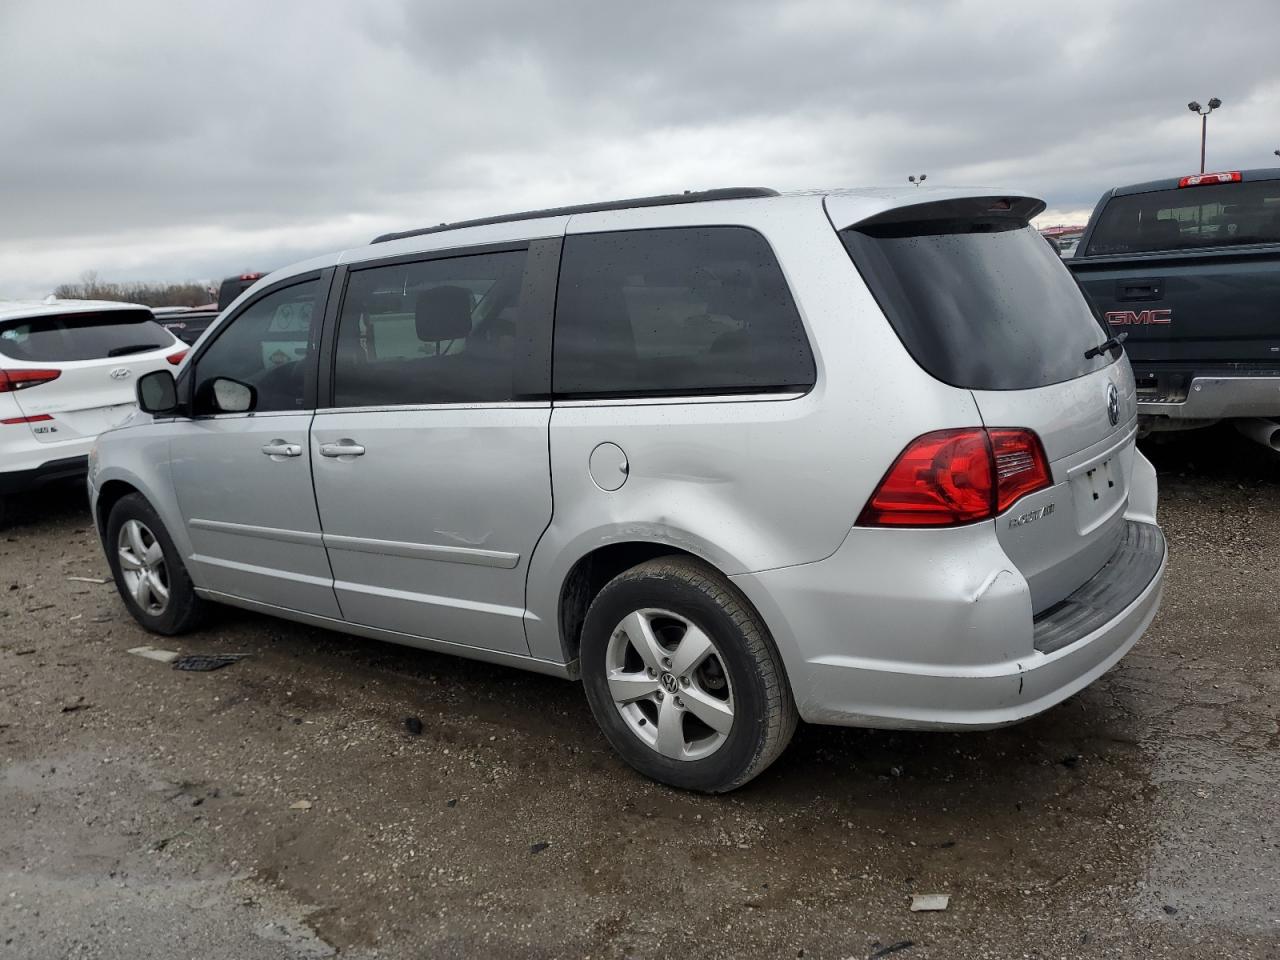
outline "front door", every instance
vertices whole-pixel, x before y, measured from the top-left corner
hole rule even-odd
[[[318,412],[311,430],[315,491],[339,603],[347,621],[408,635],[527,655],[524,630],[526,570],[532,550],[551,519],[548,437],[550,406],[546,399],[530,399],[522,384],[532,357],[546,352],[527,349],[534,324],[549,323],[549,304],[533,304],[525,266],[537,258],[523,248],[352,269],[338,320],[333,348],[332,405]]]
[[[238,312],[193,362],[193,419],[176,425],[170,451],[174,484],[193,548],[191,560],[195,580],[204,587],[222,594],[329,617],[339,617],[313,493],[308,433],[313,415],[314,359],[328,274],[267,293]]]

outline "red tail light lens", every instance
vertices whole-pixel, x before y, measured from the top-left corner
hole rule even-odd
[[[0,424],[7,425],[15,425],[29,423],[34,423],[52,421],[54,418],[46,413],[27,417],[20,417],[0,419]]]
[[[61,370],[47,369],[19,369],[17,370],[0,370],[0,392],[11,392],[39,385],[57,379],[61,374]]]
[[[189,351],[185,349],[169,355],[166,358],[168,363],[175,366],[181,363]]]
[[[995,428],[986,431],[991,441],[997,479],[997,500],[995,514],[1002,513],[1017,500],[1028,494],[1051,485],[1051,475],[1047,459],[1038,436],[1032,431],[1024,429]]]
[[[1038,437],[1031,430],[1008,428],[968,428],[931,432],[912,441],[894,463],[860,514],[857,525],[881,527],[950,527],[993,518],[1021,497],[1052,484],[1048,463]]]
[[[994,476],[989,442],[984,430],[978,428],[940,431],[922,436],[911,442],[895,462],[863,510],[858,522],[862,526],[951,526],[973,522],[992,515]]]

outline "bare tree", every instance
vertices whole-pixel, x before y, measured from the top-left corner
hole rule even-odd
[[[80,283],[58,285],[52,293],[59,299],[86,299],[136,303],[148,306],[198,306],[212,301],[210,282],[189,281],[181,283],[150,283],[138,282],[124,283],[102,282],[96,270],[86,270],[81,275]]]

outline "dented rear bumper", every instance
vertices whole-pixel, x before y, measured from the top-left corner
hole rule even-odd
[[[859,531],[856,550],[850,541],[826,561],[734,577],[773,630],[802,718],[813,723],[907,729],[985,729],[1012,724],[1046,710],[1089,685],[1122,658],[1144,632],[1160,607],[1168,549],[1158,527],[1147,516],[1131,514],[1122,544],[1098,574],[1055,607],[1033,617],[1029,588],[984,526],[943,531]]]

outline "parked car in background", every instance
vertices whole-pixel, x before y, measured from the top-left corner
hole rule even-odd
[[[580,679],[606,738],[633,767],[669,785],[727,791],[755,777],[784,749],[798,721],[912,729],[979,729],[1009,724],[1043,711],[1097,679],[1133,645],[1157,611],[1165,564],[1153,468],[1137,450],[1133,376],[1058,257],[1028,223],[1044,204],[1026,196],[921,188],[783,195],[765,189],[732,189],[548,210],[403,233],[275,273],[215,325],[174,378],[166,369],[141,378],[139,419],[100,438],[88,479],[95,518],[124,603],[142,626],[165,635],[192,629],[210,599],[384,640]]]
[[[1127,335],[1125,346],[1136,376],[1139,411],[1146,429],[1183,429],[1233,419],[1249,434],[1274,447],[1280,427],[1271,420],[1280,416],[1280,168],[1184,176],[1108,190],[1099,201],[1070,267],[1114,333]]]
[[[58,300],[51,297],[42,301],[0,301],[0,518],[2,522],[5,496],[58,480],[84,476],[89,446],[100,431],[114,427],[135,411],[135,384],[141,374],[175,366],[185,354],[184,346],[157,323],[148,307],[114,302]]]
[[[1054,247],[1061,257],[1068,258],[1074,255],[1078,247],[1079,240],[1084,230],[1084,226],[1070,226],[1059,225],[1041,228],[1040,232]]]
[[[226,309],[237,297],[265,275],[260,272],[248,272],[242,274],[229,277],[223,280],[219,287],[217,299],[217,308],[219,312]]]
[[[194,344],[199,337],[212,323],[217,317],[220,311],[213,305],[206,307],[153,307],[152,311],[158,323],[188,345]]]

